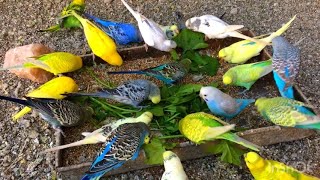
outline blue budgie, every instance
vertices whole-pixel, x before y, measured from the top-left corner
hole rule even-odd
[[[108,72],[108,74],[141,74],[153,77],[162,81],[166,84],[172,85],[174,83],[182,79],[188,72],[190,68],[191,62],[192,61],[188,59],[184,59],[178,62],[172,62],[165,64],[160,65],[155,67],[149,68],[143,70],[129,71],[124,71]]]
[[[293,88],[294,81],[299,71],[300,61],[300,50],[296,47],[288,42],[284,37],[279,36],[275,38],[272,41],[273,52],[272,63],[274,78],[280,92],[281,96],[289,98],[294,99]]]
[[[256,107],[263,117],[269,120],[275,124],[283,126],[299,128],[308,129],[315,129],[320,130],[320,117],[314,114],[308,106],[302,102],[287,98],[281,97],[277,97],[273,98],[259,98],[255,103]]]
[[[137,27],[132,24],[128,23],[115,22],[111,21],[103,20],[96,17],[87,13],[84,13],[84,16],[90,20],[94,21],[97,26],[101,29],[107,34],[115,40],[118,45],[126,45],[132,43],[138,43],[143,41],[141,40],[143,40]]]
[[[200,91],[200,97],[203,98],[210,110],[213,114],[217,115],[230,119],[237,115],[244,110],[247,106],[255,101],[254,99],[235,99],[216,88],[214,87],[208,86],[206,87],[202,87]]]
[[[149,129],[147,125],[141,121],[137,123],[129,123],[121,125],[108,136],[106,144],[104,149],[96,158],[92,164],[90,168],[86,173],[82,180],[91,180],[95,179],[95,180],[99,179],[106,173],[114,169],[121,167],[126,161],[130,160],[134,160],[138,157],[141,146],[146,143],[149,143],[150,138],[149,137]]]
[[[84,121],[89,119],[93,113],[93,110],[89,107],[83,107],[70,101],[64,100],[47,99],[41,98],[34,98],[26,97],[26,100],[22,99],[15,98],[3,96],[0,96],[0,99],[9,101],[24,105],[32,108],[39,113],[42,118],[50,124],[51,124],[54,129],[59,133],[63,133],[60,128],[61,126],[68,127],[75,126]]]
[[[145,106],[139,106],[139,104],[145,100],[149,99],[155,104],[159,103],[161,99],[160,90],[158,86],[152,82],[147,80],[142,79],[139,79],[135,80],[131,80],[124,83],[113,89],[109,89],[105,88],[101,89],[97,92],[93,93],[73,93],[65,94],[63,95],[70,96],[90,96],[110,99],[121,103],[131,105],[138,108],[142,108]]]

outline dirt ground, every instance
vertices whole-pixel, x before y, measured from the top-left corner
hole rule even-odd
[[[213,14],[219,16],[225,13],[224,20],[231,24],[243,24],[247,28],[253,30],[257,35],[273,32],[297,13],[297,18],[285,34],[289,41],[294,43],[301,39],[306,38],[298,45],[301,50],[301,67],[297,82],[307,97],[316,107],[320,107],[319,93],[320,81],[320,69],[318,44],[320,44],[320,35],[319,31],[320,23],[317,19],[320,13],[320,6],[319,1],[298,1],[286,0],[282,1],[276,0],[259,2],[253,0],[245,1],[241,0],[233,1],[227,0],[223,1],[203,0],[194,1],[186,0],[171,1],[167,0],[150,0],[146,1],[140,0],[127,1],[135,7],[138,7],[144,15],[163,25],[170,24],[176,21],[178,12],[182,13],[186,18],[207,14]],[[22,107],[11,103],[0,101],[0,164],[0,179],[50,179],[56,177],[53,155],[43,155],[38,153],[47,147],[54,145],[54,138],[52,129],[45,123],[41,121],[36,113],[29,114],[17,123],[11,121],[11,115],[18,111]],[[69,1],[55,0],[50,1],[46,0],[23,1],[5,0],[0,0],[0,60],[2,65],[6,51],[11,48],[32,43],[42,43],[58,51],[66,51],[77,54],[81,54],[85,50],[89,52],[82,30],[71,31],[65,30],[54,33],[40,33],[36,31],[47,27],[55,22],[55,17]],[[297,141],[268,146],[262,154],[266,158],[278,160],[320,177],[319,159],[320,155],[320,135]],[[253,179],[248,170],[220,162],[217,157],[209,157],[183,163],[188,176],[192,179]],[[136,22],[119,0],[87,0],[86,11],[100,17],[117,21]],[[27,80],[21,79],[3,70],[0,74],[0,94],[16,97],[20,97],[40,85]],[[157,169],[141,170],[111,177],[111,179],[159,179],[163,170],[161,167]],[[81,84],[80,88],[86,87]]]

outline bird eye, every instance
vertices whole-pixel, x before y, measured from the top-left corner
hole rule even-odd
[[[206,95],[205,93],[204,97],[208,96]]]

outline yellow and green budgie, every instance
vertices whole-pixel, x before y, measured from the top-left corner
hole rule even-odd
[[[21,65],[5,68],[0,69],[1,70],[15,69],[24,68],[39,68],[47,71],[56,75],[63,73],[72,72],[77,70],[81,68],[83,65],[81,57],[65,52],[55,52],[51,53],[45,54],[39,56],[31,57],[30,56],[28,61]]]
[[[308,106],[302,102],[295,100],[287,98],[281,97],[275,97],[273,98],[260,98],[256,100],[255,105],[262,116],[277,125],[291,127],[307,129],[313,129],[320,130],[320,117],[314,114]]]
[[[60,94],[76,92],[78,91],[78,86],[75,81],[71,78],[66,76],[62,76],[53,79],[42,85],[36,89],[30,92],[26,95],[26,97],[37,98],[45,98],[58,99],[62,99],[66,96],[64,96]],[[19,112],[13,116],[13,120],[16,120],[20,118],[27,113],[31,111],[31,108],[27,107],[25,107]]]
[[[100,29],[95,25],[87,19],[83,18],[74,11],[70,11],[69,15],[70,14],[77,18],[81,23],[83,27],[86,38],[90,48],[91,48],[92,52],[111,65],[117,66],[121,66],[123,62],[123,61],[120,55],[118,54],[116,44],[113,39],[108,36],[105,32]]]
[[[250,152],[244,155],[244,156],[246,164],[249,169],[255,180],[319,180],[319,178],[304,174],[295,169],[280,162],[272,160],[268,160],[264,159],[256,153],[254,152]]]
[[[68,13],[68,11],[73,10],[78,12],[79,13],[83,13],[85,8],[85,1],[83,0],[73,0],[70,4],[63,9],[58,18],[59,22],[57,25],[52,26],[47,29],[41,30],[39,31],[50,31],[52,32],[60,30],[62,28],[80,28],[81,26],[81,24],[79,20],[73,16],[66,16]]]
[[[240,64],[244,63],[253,57],[259,55],[261,50],[263,50],[266,45],[266,43],[271,43],[272,39],[278,36],[279,36],[287,30],[294,19],[295,19],[296,15],[289,21],[289,22],[284,25],[278,30],[267,37],[260,39],[261,41],[266,42],[265,44],[253,42],[248,40],[242,40],[220,50],[218,54],[219,58],[223,59],[228,62],[231,63],[235,63]]]
[[[260,78],[268,74],[273,70],[272,65],[272,61],[270,58],[269,60],[248,64],[238,65],[229,69],[223,76],[223,83],[226,85],[232,85],[245,87],[248,91],[254,83]]]
[[[182,134],[191,141],[197,144],[200,144],[211,140],[218,139],[222,139],[230,141],[236,143],[253,150],[259,151],[260,147],[240,137],[235,134],[227,131],[232,130],[235,125],[230,125],[221,120],[213,115],[202,112],[190,114],[181,119],[179,123],[179,129]]]

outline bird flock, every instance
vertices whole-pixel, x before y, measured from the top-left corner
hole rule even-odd
[[[176,48],[177,44],[173,39],[184,28],[197,32],[203,33],[207,39],[220,39],[231,37],[244,39],[218,51],[218,57],[223,60],[236,65],[228,70],[223,76],[222,80],[225,85],[242,86],[249,92],[252,85],[262,77],[272,72],[281,97],[250,99],[236,99],[216,88],[211,86],[205,86],[201,88],[199,95],[206,103],[211,113],[199,112],[187,115],[179,121],[179,129],[182,135],[194,143],[199,144],[216,139],[222,139],[239,144],[251,150],[244,157],[246,164],[255,179],[318,179],[318,178],[307,175],[279,162],[264,159],[256,153],[263,148],[238,136],[230,131],[235,128],[235,124],[228,124],[215,116],[230,120],[240,113],[253,102],[263,117],[277,125],[289,127],[320,130],[320,119],[309,106],[295,99],[293,88],[300,64],[300,50],[281,35],[290,27],[296,16],[275,32],[257,37],[249,37],[238,32],[244,25],[230,25],[214,15],[203,15],[187,19],[184,27],[178,27],[178,25],[162,26],[133,9],[126,1],[120,0],[137,22],[138,28],[131,23],[117,22],[100,19],[86,12],[84,0],[73,0],[60,14],[58,24],[40,31],[57,31],[63,28],[82,28],[88,44],[94,55],[99,57],[112,66],[121,66],[123,62],[122,58],[117,51],[117,46],[144,42],[147,51],[149,46],[161,51],[170,52]],[[94,113],[93,108],[81,106],[63,98],[75,96],[90,96],[108,99],[135,107],[142,111],[147,106],[140,106],[141,101],[150,100],[154,104],[161,102],[161,95],[159,87],[151,81],[143,79],[128,80],[115,88],[104,88],[92,93],[77,92],[78,87],[74,80],[65,76],[59,76],[44,84],[21,99],[0,95],[0,99],[14,102],[26,106],[23,110],[13,117],[17,119],[33,109],[59,133],[63,133],[60,127],[67,127],[76,126],[87,119]],[[50,148],[44,151],[46,153],[75,146],[90,144],[105,143],[104,147],[94,160],[91,166],[82,179],[99,179],[106,173],[122,166],[127,161],[136,159],[143,144],[150,143],[150,130],[148,126],[154,117],[151,112],[145,111],[140,116],[123,118],[103,126],[95,131],[81,133],[85,137],[81,140],[70,144]],[[83,66],[81,57],[67,52],[55,52],[35,57],[30,57],[27,62],[19,66],[0,69],[3,70],[21,68],[40,68],[57,75],[78,70]],[[141,74],[155,78],[172,87],[189,73],[191,59],[184,59],[141,70],[108,72],[108,74]],[[171,151],[165,151],[163,155],[165,171],[162,177],[163,180],[184,180],[188,179],[178,156]],[[249,64],[243,64],[257,55],[268,45],[272,45],[273,52],[272,59]]]

